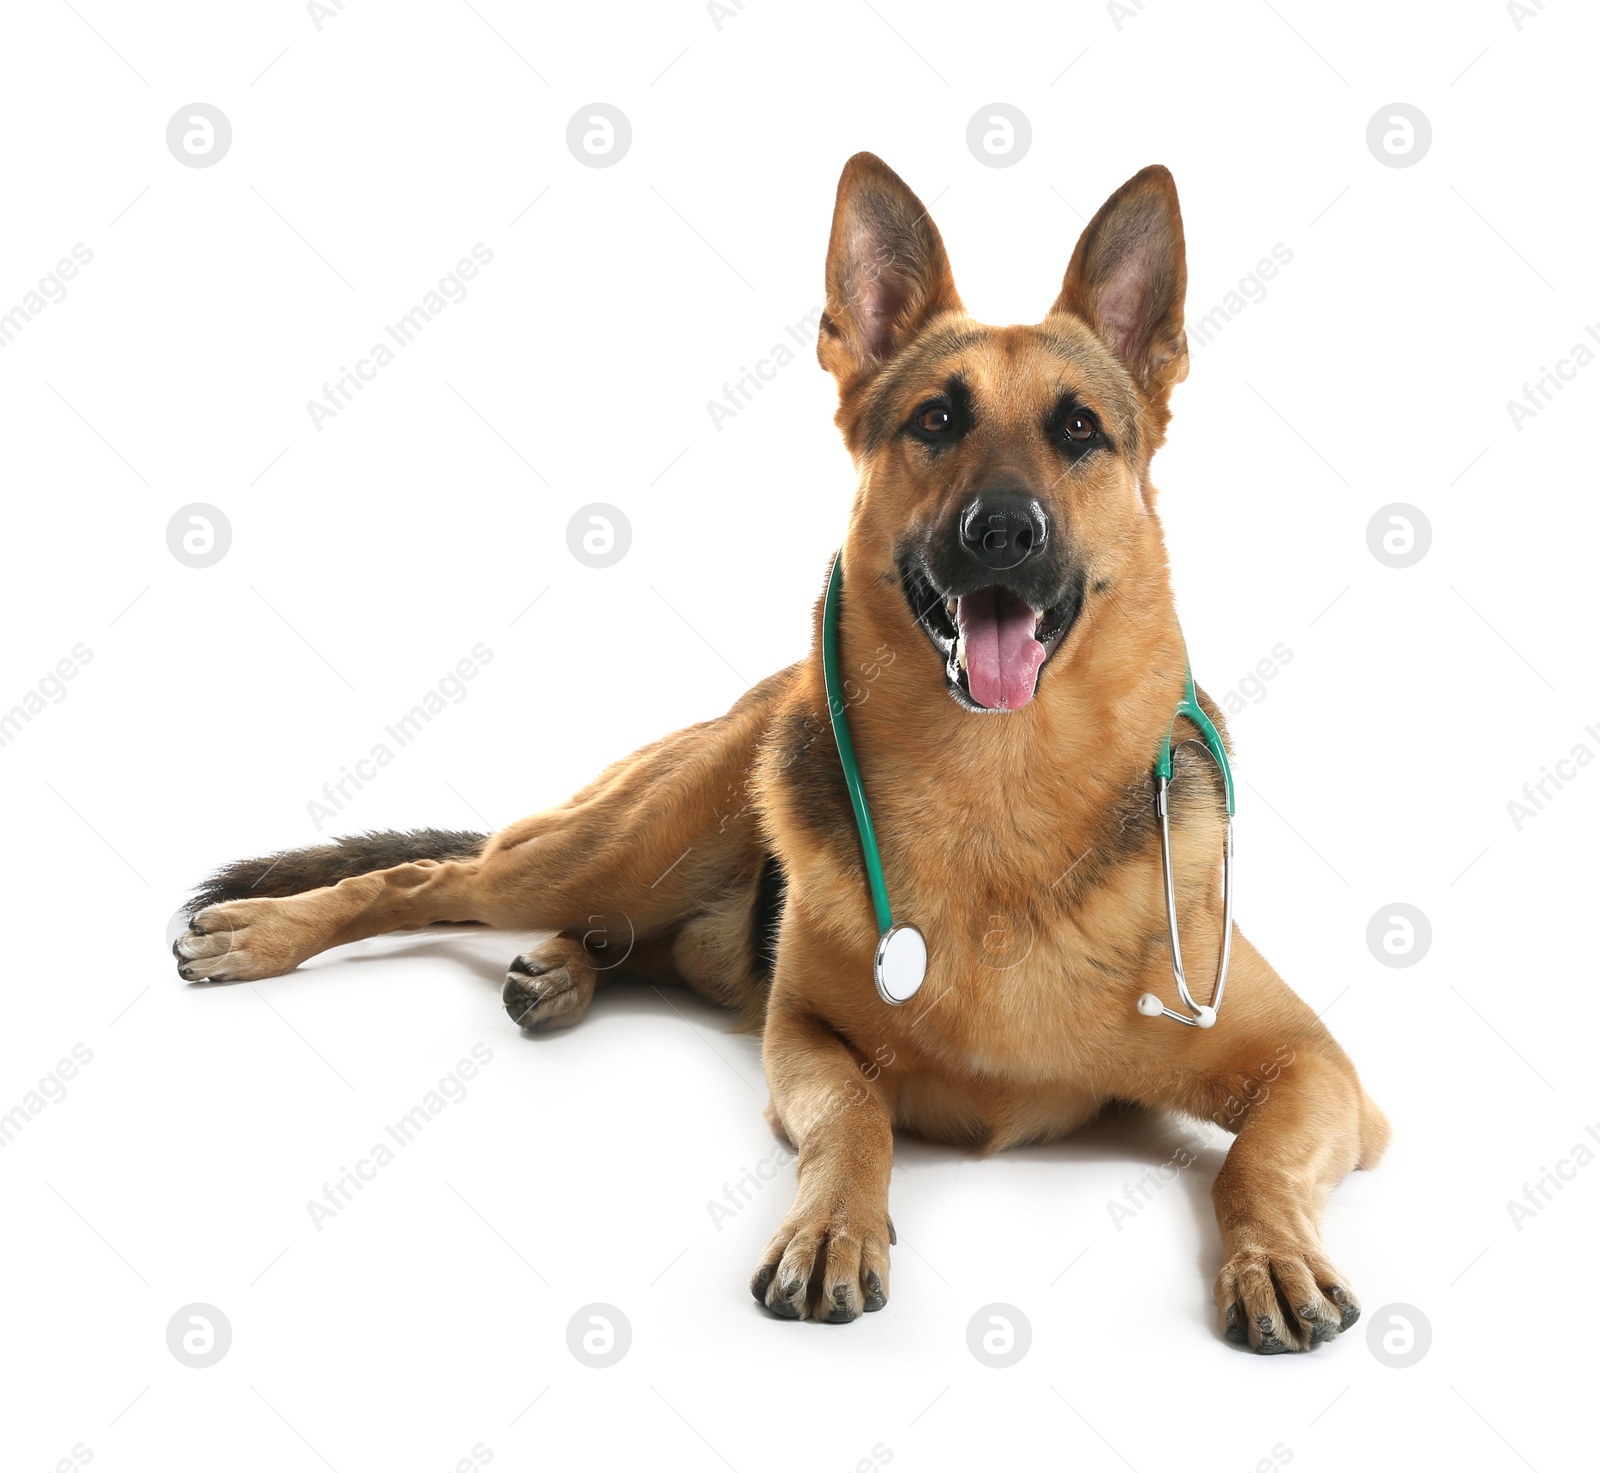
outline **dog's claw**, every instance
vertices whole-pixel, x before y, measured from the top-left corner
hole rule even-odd
[[[851,1303],[849,1286],[840,1285],[835,1288],[833,1295],[833,1305],[826,1317],[827,1323],[846,1323],[858,1318],[858,1312]]]
[[[1359,1320],[1361,1312],[1359,1305],[1352,1302],[1344,1289],[1340,1286],[1333,1286],[1329,1291],[1329,1295],[1341,1310],[1339,1333],[1346,1331]]]

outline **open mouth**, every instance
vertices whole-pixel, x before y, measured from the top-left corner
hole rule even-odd
[[[960,594],[942,593],[922,570],[902,564],[902,588],[914,617],[945,661],[945,679],[953,697],[968,709],[1011,712],[1028,704],[1035,695],[1039,673],[1075,621],[1082,602],[1081,584],[1075,581],[1063,599],[1048,607],[1039,609],[1009,588],[996,584]]]

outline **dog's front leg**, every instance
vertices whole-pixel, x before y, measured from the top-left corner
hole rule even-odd
[[[1163,1023],[1130,1036],[1145,1053],[1128,1052],[1138,1065],[1101,1091],[1206,1119],[1236,1137],[1213,1184],[1212,1195],[1223,1244],[1223,1264],[1215,1286],[1216,1305],[1225,1338],[1265,1354],[1308,1350],[1350,1328],[1360,1316],[1359,1303],[1347,1277],[1333,1265],[1322,1244],[1318,1218],[1331,1190],[1354,1168],[1375,1166],[1388,1140],[1389,1124],[1366,1094],[1353,1065],[1312,1009],[1290,989],[1243,935],[1236,932],[1225,1007],[1214,1028],[1171,1030]]]
[[[886,1203],[892,1155],[892,1117],[876,1083],[869,1082],[846,1043],[819,1019],[774,998],[764,1029],[763,1057],[772,1098],[772,1112],[798,1153],[796,1201],[766,1251],[750,1285],[755,1298],[781,1317],[843,1323],[885,1306],[888,1290],[889,1247],[895,1238]]]
[[[1222,1111],[1238,1110],[1242,1118],[1227,1122],[1238,1134],[1213,1185],[1213,1198],[1224,1247],[1224,1263],[1216,1285],[1217,1306],[1226,1337],[1265,1354],[1308,1349],[1350,1327],[1359,1316],[1359,1304],[1347,1278],[1331,1263],[1321,1244],[1317,1217],[1330,1191],[1353,1167],[1376,1160],[1388,1128],[1365,1095],[1352,1067],[1330,1038],[1315,1035],[1297,1041],[1291,1063],[1251,1100],[1231,1094]]]

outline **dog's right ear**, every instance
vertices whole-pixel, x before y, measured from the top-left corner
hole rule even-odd
[[[849,159],[839,181],[826,267],[827,298],[819,334],[818,359],[836,378],[842,395],[881,367],[934,316],[945,311],[963,311],[939,233],[918,198],[888,166],[871,153],[862,152]]]

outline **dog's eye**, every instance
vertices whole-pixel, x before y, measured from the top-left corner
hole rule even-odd
[[[960,380],[953,380],[943,393],[924,401],[913,410],[904,425],[904,434],[937,452],[945,450],[960,442],[972,427],[973,417],[969,398]]]
[[[1081,412],[1074,412],[1066,418],[1063,428],[1063,433],[1067,439],[1076,442],[1086,442],[1094,438],[1098,430],[1097,423],[1091,415]]]

